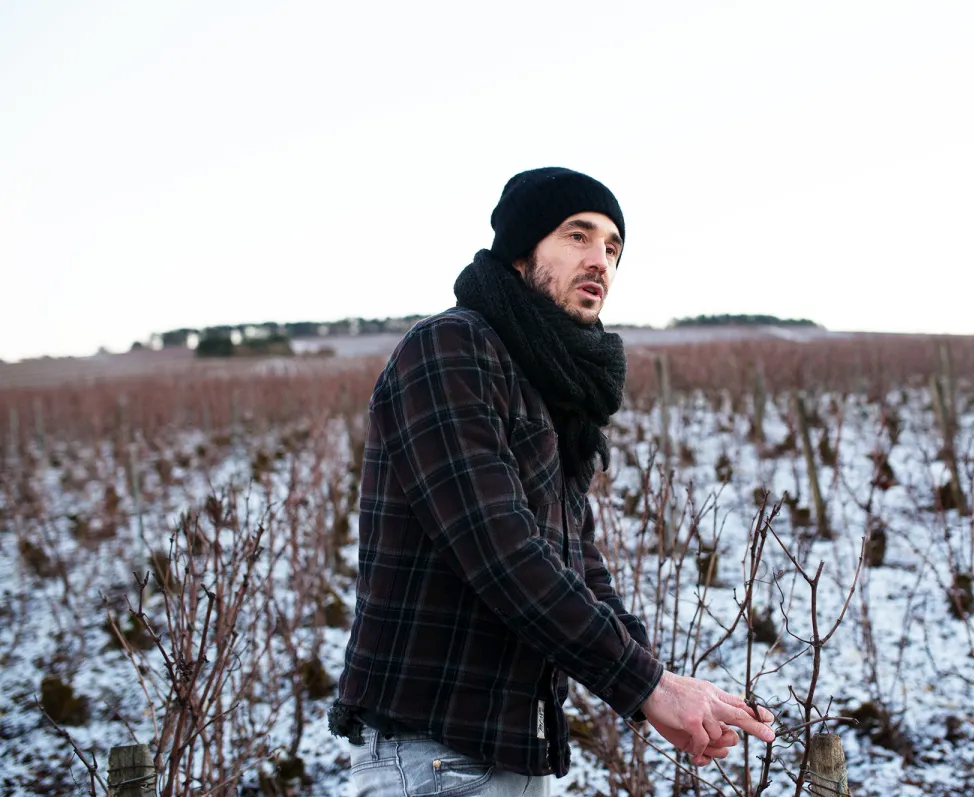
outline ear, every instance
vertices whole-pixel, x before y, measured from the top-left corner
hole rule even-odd
[[[523,279],[525,275],[528,264],[528,258],[519,258],[512,261],[512,266],[520,275]]]

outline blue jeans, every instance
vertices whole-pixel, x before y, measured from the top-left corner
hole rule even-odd
[[[351,775],[356,797],[548,797],[550,777],[520,775],[458,753],[426,736],[417,734],[398,734],[387,740],[373,728],[365,727],[363,731],[364,745],[351,745]]]

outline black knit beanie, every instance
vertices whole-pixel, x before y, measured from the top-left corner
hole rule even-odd
[[[537,243],[553,231],[569,216],[582,212],[598,212],[608,216],[617,226],[621,237],[625,240],[624,218],[617,200],[608,188],[593,178],[579,172],[559,167],[546,167],[518,173],[508,181],[491,216],[491,225],[495,233],[490,252],[503,261],[509,263],[530,253]]]

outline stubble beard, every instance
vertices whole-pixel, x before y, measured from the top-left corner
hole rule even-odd
[[[527,259],[523,277],[524,281],[528,288],[549,297],[553,301],[577,323],[585,325],[593,325],[597,319],[597,313],[595,319],[590,319],[584,316],[579,308],[570,303],[567,298],[560,298],[554,294],[554,278],[550,270],[538,262],[537,257],[533,254]]]

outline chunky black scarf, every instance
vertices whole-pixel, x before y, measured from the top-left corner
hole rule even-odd
[[[501,339],[530,382],[540,393],[551,415],[558,435],[560,456],[566,477],[576,480],[581,490],[587,490],[595,469],[595,455],[599,454],[604,470],[608,467],[608,442],[602,430],[621,405],[626,374],[626,360],[622,340],[617,334],[605,332],[601,321],[587,326],[576,322],[549,297],[528,287],[517,272],[484,249],[477,253],[472,263],[459,274],[454,287],[458,305],[481,313]]]

